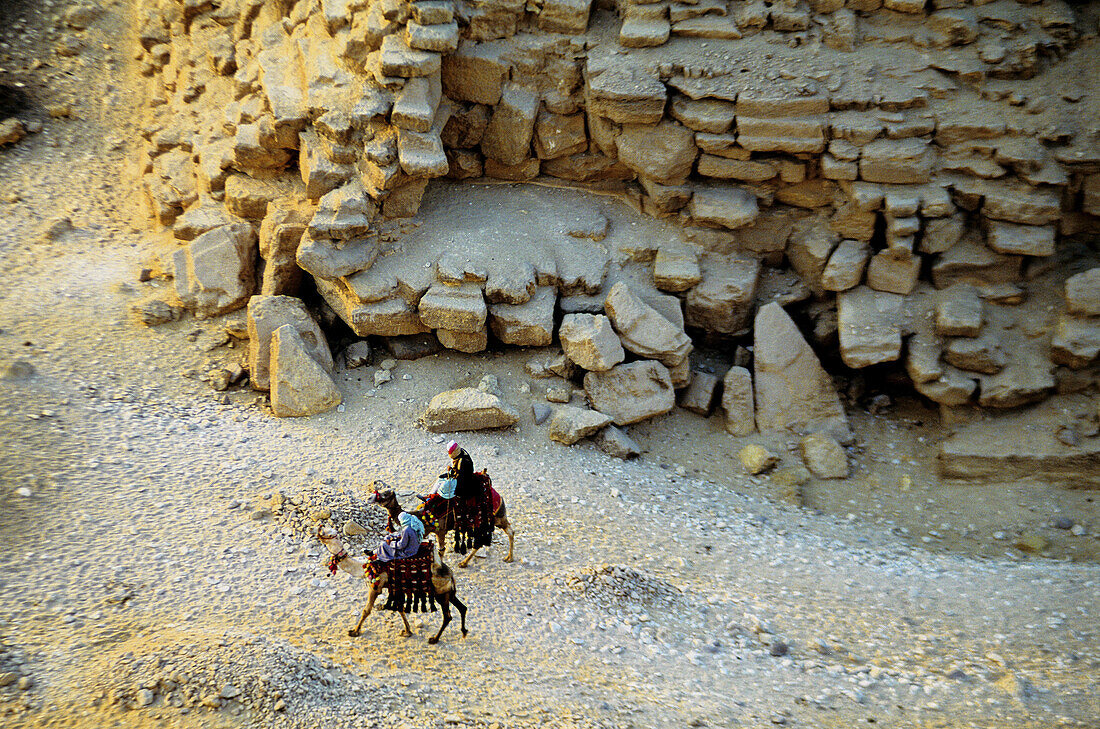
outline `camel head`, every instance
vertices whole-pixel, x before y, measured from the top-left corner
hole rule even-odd
[[[337,531],[330,526],[320,525],[316,533],[316,538],[333,554],[338,554],[344,550],[343,543],[339,540]]]
[[[392,502],[396,499],[396,495],[394,491],[388,488],[386,484],[379,479],[371,483],[371,492],[367,499],[368,503],[372,503],[382,505]]]

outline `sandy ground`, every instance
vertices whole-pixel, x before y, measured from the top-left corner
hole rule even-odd
[[[566,448],[550,442],[528,414],[542,387],[522,371],[531,351],[473,356],[446,354],[398,364],[393,381],[372,392],[373,369],[340,373],[344,410],[305,420],[274,420],[244,391],[221,396],[198,378],[209,363],[240,357],[242,345],[209,347],[225,322],[187,320],[151,330],[130,323],[126,306],[165,283],[138,283],[143,238],[128,226],[132,193],[120,180],[127,135],[125,97],[109,70],[125,63],[98,39],[73,58],[44,54],[42,68],[10,45],[19,40],[47,49],[55,39],[24,28],[53,28],[43,21],[7,27],[3,84],[27,83],[23,117],[43,121],[44,130],[0,152],[0,361],[33,367],[9,369],[0,383],[0,721],[5,726],[568,727],[797,726],[1097,727],[1100,714],[1100,570],[1093,558],[1097,517],[1091,495],[1034,485],[942,485],[934,476],[935,413],[905,401],[885,416],[851,413],[863,446],[855,476],[843,484],[808,484],[799,507],[775,484],[742,476],[735,465],[736,444],[711,420],[680,412],[631,432],[650,451],[637,462],[614,461],[587,444]],[[344,575],[329,578],[321,546],[309,536],[319,521],[358,520],[371,534],[348,544],[361,554],[382,531],[382,513],[364,503],[364,484],[381,477],[408,499],[444,466],[443,439],[418,427],[416,417],[432,394],[490,373],[526,417],[514,430],[462,436],[478,467],[488,467],[518,530],[515,564],[503,564],[500,543],[457,575],[459,596],[469,607],[467,638],[452,624],[437,647],[425,643],[440,615],[413,616],[414,636],[402,639],[397,615],[376,613],[357,640],[346,637],[366,595],[365,585]],[[993,535],[1032,530],[1051,535],[1054,559],[1028,555]],[[1079,538],[1048,527],[1052,518],[1068,514],[1089,529]],[[42,235],[63,215],[74,230]],[[46,109],[69,104],[71,117],[49,118]],[[15,2],[16,12],[49,12],[49,7]]]

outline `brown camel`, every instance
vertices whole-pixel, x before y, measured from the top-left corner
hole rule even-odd
[[[466,621],[466,606],[457,599],[454,579],[450,568],[441,561],[435,550],[433,550],[432,585],[434,594],[432,598],[442,609],[443,621],[438,633],[427,641],[435,645],[451,620],[450,604],[454,604],[461,616],[461,631],[464,638],[467,634]],[[332,554],[337,567],[355,577],[367,578],[367,563],[350,557],[338,537],[336,531],[328,527],[322,527],[318,530],[317,537]],[[387,572],[383,571],[371,581],[367,604],[354,628],[348,630],[349,637],[359,637],[363,625],[373,608],[376,599],[388,582],[389,576]],[[412,631],[404,611],[398,611],[404,624],[404,636],[412,635]]]
[[[389,517],[389,527],[391,531],[397,523],[397,517],[403,510],[397,499],[395,491],[378,479],[371,483],[371,493],[367,501],[376,504],[387,510]],[[502,498],[500,507],[494,515],[493,522],[495,528],[504,531],[509,540],[509,551],[502,561],[509,563],[513,561],[514,539],[514,531],[507,516],[506,506]],[[440,519],[434,532],[441,556],[444,551],[444,540],[446,533],[454,528],[454,515],[449,511],[444,518]],[[458,565],[461,569],[467,566],[478,550],[474,548]]]

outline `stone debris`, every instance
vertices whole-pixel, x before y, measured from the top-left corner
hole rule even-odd
[[[462,388],[441,393],[432,398],[420,420],[425,428],[432,432],[452,432],[473,430],[505,428],[513,425],[519,421],[519,414],[513,407],[494,394],[475,388]]]
[[[801,454],[806,465],[813,474],[819,478],[828,479],[847,478],[849,473],[848,457],[842,446],[829,436],[821,433],[813,433],[804,437],[800,443]]]
[[[758,444],[748,444],[739,451],[738,457],[745,471],[751,475],[756,475],[762,473],[775,466],[780,460],[779,456],[773,453],[763,446]]]
[[[611,417],[597,411],[568,405],[562,405],[554,409],[553,416],[550,423],[548,435],[550,439],[566,445],[572,445],[582,439],[593,435],[611,423]]]
[[[640,360],[632,363],[618,365],[605,372],[588,372],[584,377],[584,388],[589,401],[595,409],[610,416],[616,425],[627,425],[670,412],[675,405],[675,394],[668,369],[658,362],[650,360]]]
[[[613,425],[609,425],[597,433],[594,437],[594,441],[599,449],[610,456],[624,460],[640,456],[642,452],[641,447],[621,429]]]
[[[588,371],[605,372],[625,360],[625,353],[621,341],[613,329],[607,315],[580,314],[567,314],[559,327],[558,332],[565,355],[580,367]]]

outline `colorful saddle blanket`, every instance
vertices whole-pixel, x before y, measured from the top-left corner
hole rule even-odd
[[[434,590],[432,583],[433,547],[432,542],[424,541],[416,556],[388,561],[373,560],[369,566],[369,576],[372,580],[384,571],[388,574],[388,599],[383,609],[408,613],[435,611]]]

